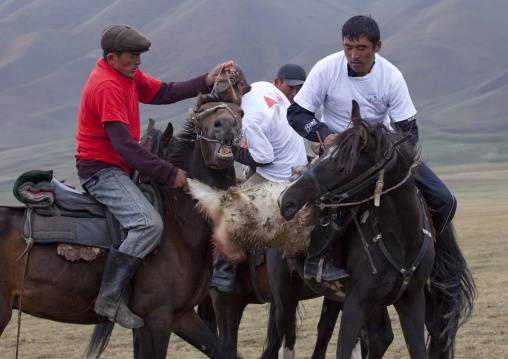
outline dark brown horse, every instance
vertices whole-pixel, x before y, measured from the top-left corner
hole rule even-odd
[[[237,358],[236,352],[228,349],[195,313],[194,308],[207,294],[212,268],[212,253],[209,240],[210,232],[208,224],[196,210],[194,201],[181,190],[162,188],[165,210],[164,218],[165,228],[163,242],[154,252],[146,256],[131,282],[131,309],[144,320],[145,324],[139,331],[140,345],[140,357],[145,358],[165,358],[171,333],[175,333],[211,358]],[[24,211],[24,207],[0,207],[0,335],[11,319],[13,307],[17,309],[22,285],[24,289],[21,310],[35,316],[62,322],[85,324],[105,323],[106,319],[97,315],[93,308],[100,284],[106,257],[100,257],[94,262],[69,262],[57,254],[56,244],[34,245],[28,254],[25,278],[23,283],[23,263],[15,261],[25,249],[26,243],[19,233],[20,222]],[[183,134],[177,138],[170,158],[175,165],[187,172],[189,176],[215,187],[225,189],[236,183],[233,163],[241,133],[241,109],[237,104],[212,102],[199,95],[197,111],[187,123]]]
[[[350,358],[359,331],[363,323],[376,323],[376,317],[383,314],[386,306],[393,304],[398,313],[405,340],[412,358],[427,358],[424,334],[424,325],[427,318],[427,328],[444,347],[435,357],[453,357],[454,338],[458,325],[469,317],[476,292],[473,282],[453,235],[442,239],[445,243],[439,243],[435,246],[427,214],[411,176],[414,167],[416,154],[412,148],[404,143],[403,136],[390,131],[379,124],[371,125],[361,119],[358,104],[353,101],[352,127],[340,134],[315,165],[281,195],[279,202],[282,216],[287,219],[293,218],[305,204],[310,204],[311,213],[309,221],[314,224],[319,218],[322,224],[332,219],[337,210],[346,210],[352,215],[354,224],[348,227],[339,242],[341,256],[337,257],[352,275],[345,280],[346,293],[341,320],[337,352],[337,358]],[[372,348],[369,340],[369,358],[381,358],[387,348]],[[428,299],[426,319],[424,289],[429,278],[432,304]],[[450,269],[447,273],[441,267]]]
[[[269,331],[272,325],[279,327],[282,336],[287,338],[285,350],[293,350],[296,334],[297,323],[296,319],[298,301],[320,297],[317,293],[304,283],[303,279],[294,272],[291,262],[283,258],[283,250],[271,248],[264,251],[265,260],[254,268],[254,275],[248,265],[238,267],[234,290],[229,294],[223,293],[212,286],[209,297],[198,306],[198,313],[209,325],[212,330],[218,330],[218,334],[222,341],[230,348],[237,348],[239,327],[246,306],[250,304],[262,304],[268,301],[276,309],[271,292],[270,281],[273,276],[279,281],[284,280],[284,304],[290,306],[295,309],[282,311],[282,316],[275,318],[273,309],[270,313]],[[324,359],[328,343],[340,310],[337,294],[338,288],[334,288],[327,291],[331,298],[336,300],[325,298],[323,305],[323,314],[318,325],[318,337],[312,359]],[[260,358],[277,358],[282,345],[280,340],[269,333],[263,354]],[[280,295],[276,295],[279,300]]]

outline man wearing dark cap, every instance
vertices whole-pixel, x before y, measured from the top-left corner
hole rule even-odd
[[[168,104],[209,92],[221,70],[222,63],[209,73],[187,81],[164,83],[143,73],[139,68],[141,64],[141,54],[149,50],[151,42],[132,26],[117,24],[106,27],[101,36],[101,45],[103,52],[83,89],[78,117],[76,166],[82,187],[108,209],[128,232],[127,237],[118,248],[111,248],[105,266],[100,291],[95,303],[95,311],[126,328],[140,328],[144,320],[132,313],[122,297],[141,259],[153,250],[160,240],[163,226],[161,217],[131,180],[130,175],[136,170],[163,185],[188,190],[186,173],[152,154],[140,145],[140,124],[139,103],[152,104]],[[224,64],[224,70],[233,71],[233,61]]]
[[[287,98],[291,104],[294,102],[294,97],[298,92],[300,90],[306,79],[306,73],[304,69],[300,66],[295,64],[286,64],[281,66],[273,83]]]
[[[289,64],[282,66],[277,79],[273,83],[262,81],[248,85],[243,70],[235,63],[236,70],[239,74],[237,81],[231,88],[228,83],[219,83],[218,91],[228,91],[230,97],[233,92],[238,96],[242,96],[242,107],[244,114],[242,124],[243,136],[249,148],[240,148],[235,160],[257,171],[242,184],[242,188],[246,186],[255,186],[265,182],[273,182],[277,183],[288,182],[291,176],[291,167],[298,165],[307,165],[306,149],[303,140],[289,125],[286,118],[287,109],[290,105],[288,95],[292,97],[305,80],[305,71],[298,65]],[[221,253],[218,253],[215,262],[211,285],[226,293],[233,291],[236,274],[232,266]],[[284,89],[289,90],[287,95],[278,88],[276,83],[285,85]]]

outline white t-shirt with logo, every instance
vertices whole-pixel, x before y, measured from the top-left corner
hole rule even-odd
[[[416,110],[411,100],[407,86],[401,73],[395,66],[377,54],[375,56],[375,64],[367,75],[360,77],[349,77],[347,70],[347,59],[343,51],[331,55],[319,61],[311,70],[303,86],[294,99],[298,105],[314,113],[321,107],[322,119],[333,133],[339,133],[348,128],[351,121],[352,103],[353,98],[358,102],[362,118],[372,123],[381,122],[390,129],[389,112],[394,122],[406,120],[416,115]]]
[[[244,114],[242,123],[244,140],[245,140],[252,157],[258,163],[272,163],[263,167],[257,167],[256,172],[268,180],[275,182],[287,182],[291,175],[291,167],[297,165],[307,165],[306,151],[303,138],[298,135],[288,123],[286,115],[290,103],[282,92],[269,82],[256,82],[251,85],[252,89],[242,97],[242,107]]]

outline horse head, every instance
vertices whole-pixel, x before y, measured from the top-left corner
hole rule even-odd
[[[330,220],[327,214],[331,212],[335,213],[338,207],[344,207],[366,202],[375,199],[376,183],[380,181],[384,184],[383,179],[385,172],[396,173],[400,175],[390,177],[389,187],[394,181],[400,181],[401,177],[407,179],[411,166],[415,160],[415,154],[414,149],[404,143],[406,137],[397,142],[402,136],[393,132],[381,124],[370,124],[361,118],[358,104],[353,99],[352,114],[352,126],[340,134],[336,138],[325,150],[319,160],[296,181],[291,184],[281,195],[278,202],[282,216],[287,220],[291,219],[298,213],[299,218],[308,225],[314,225],[318,219]]]
[[[202,155],[206,165],[215,169],[223,169],[229,167],[233,163],[241,143],[242,133],[242,122],[243,112],[239,104],[235,103],[221,101],[216,95],[203,95],[199,94],[197,101],[197,110],[189,110],[190,120],[193,126],[201,146]]]
[[[148,126],[146,131],[143,137],[139,141],[142,146],[150,152],[155,155],[162,159],[166,159],[171,151],[172,144],[171,140],[173,137],[173,126],[171,122],[169,122],[165,131],[163,132],[155,128],[155,121],[150,118]]]

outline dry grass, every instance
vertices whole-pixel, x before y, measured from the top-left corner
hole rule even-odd
[[[508,173],[508,163],[456,166],[436,170],[458,198],[459,208],[454,221],[460,244],[476,282],[479,294],[472,319],[459,330],[456,348],[456,359],[508,358],[508,336],[507,331],[508,315],[508,272],[504,266],[506,253],[508,253],[508,192],[504,186]],[[46,359],[81,358],[93,327],[64,324],[39,319],[23,314],[21,329],[20,358]],[[252,305],[247,308],[240,330],[240,349],[245,358],[257,358],[261,353],[265,335],[268,314],[267,305]],[[315,329],[320,311],[321,299],[301,303],[301,319],[296,358],[307,358],[311,355],[316,335]],[[117,326],[104,358],[131,358],[131,332]],[[0,358],[15,358],[17,319],[15,312],[0,341]],[[206,358],[201,353],[174,335],[169,345],[168,358]],[[396,338],[385,357],[395,359],[408,357],[397,317],[392,308],[390,308]],[[328,350],[328,357],[334,358],[337,329]]]

